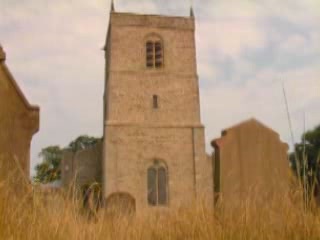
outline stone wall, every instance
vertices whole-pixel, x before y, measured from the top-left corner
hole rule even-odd
[[[160,160],[167,166],[168,174],[169,207],[176,207],[190,204],[196,196],[207,197],[208,202],[212,201],[212,163],[207,158],[205,153],[204,132],[200,117],[199,88],[196,60],[195,33],[195,25],[194,18],[128,14],[112,12],[110,16],[110,23],[106,45],[106,69],[104,149],[104,194],[106,198],[116,193],[129,194],[135,199],[137,209],[149,207],[148,203],[147,170],[155,160]],[[146,67],[146,43],[150,37],[155,37],[161,40],[164,52],[164,63],[162,68],[152,69]],[[153,108],[153,95],[158,95],[158,108]]]
[[[8,169],[18,169],[19,172],[23,172],[28,180],[29,179],[30,157],[30,145],[32,137],[39,129],[39,107],[30,105],[20,89],[5,63],[6,56],[0,45],[0,165],[2,177],[8,172]]]
[[[107,76],[106,83],[106,111],[108,124],[137,124],[144,125],[148,124],[175,125],[186,125],[190,126],[201,125],[200,120],[200,112],[198,79],[196,65],[196,53],[194,37],[194,19],[190,18],[182,18],[113,13],[111,15],[106,55],[107,62],[106,67]],[[154,34],[158,36],[162,39],[164,52],[164,67],[160,69],[148,69],[146,66],[145,46],[146,40],[150,35]],[[156,112],[152,107],[152,96],[156,94],[159,98],[159,108]],[[166,22],[166,25],[159,26],[156,22]],[[132,24],[138,20],[140,24]],[[188,26],[187,30],[184,25]]]
[[[69,150],[65,150],[63,153],[62,159],[60,164],[61,176],[61,182],[63,187],[68,188],[74,184],[75,182],[75,163],[74,156],[75,158],[75,153]]]
[[[138,210],[139,209],[148,207],[147,196],[147,169],[152,165],[154,160],[160,160],[166,164],[168,169],[168,173],[169,207],[175,207],[190,204],[195,198],[197,192],[203,195],[205,191],[210,197],[212,194],[210,187],[204,190],[200,187],[209,185],[205,179],[208,175],[207,171],[210,171],[210,160],[204,158],[200,152],[202,149],[194,145],[194,141],[199,141],[200,145],[202,137],[198,138],[193,138],[193,128],[155,128],[114,126],[108,128],[108,133],[110,137],[107,138],[106,144],[107,158],[105,162],[106,181],[105,182],[105,196],[107,197],[116,192],[127,192],[135,198]],[[199,164],[199,168],[195,167],[194,157],[199,161],[203,161],[203,164]],[[197,181],[196,177],[199,178],[198,183],[202,184],[197,191]],[[198,130],[203,132],[203,129]],[[207,169],[204,169],[206,165]]]
[[[130,13],[122,13],[112,12],[111,25],[115,26],[134,27],[146,27],[146,26],[155,28],[160,29],[173,29],[194,30],[194,22],[192,18],[182,17],[171,16],[153,15],[145,15]]]
[[[62,185],[67,188],[71,186],[75,186],[78,189],[87,184],[91,184],[95,182],[102,183],[102,146],[100,142],[94,146],[88,149],[82,150],[75,153],[67,150],[63,154],[63,158],[61,164],[61,171]]]

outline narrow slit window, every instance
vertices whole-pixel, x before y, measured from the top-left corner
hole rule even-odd
[[[159,108],[158,97],[157,95],[153,95],[153,107],[154,109],[158,109]]]

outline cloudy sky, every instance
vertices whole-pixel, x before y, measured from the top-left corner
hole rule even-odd
[[[206,127],[206,141],[219,136],[222,129],[228,127],[248,118],[255,117],[280,133],[281,140],[291,143],[290,133],[282,89],[283,83],[287,93],[295,140],[298,141],[303,131],[304,114],[307,128],[314,128],[320,121],[320,0],[193,0],[197,22],[196,32],[198,68],[200,83],[202,121]],[[32,169],[39,160],[37,156],[42,147],[56,144],[64,146],[81,134],[102,136],[102,102],[104,79],[104,58],[101,49],[104,44],[108,23],[110,0],[0,0],[0,42],[7,53],[7,64],[22,89],[31,103],[41,105],[41,121],[40,132],[34,137],[32,145]],[[189,15],[190,0],[115,0],[116,10],[122,12],[129,12],[185,16]],[[207,143],[207,151],[212,151]]]

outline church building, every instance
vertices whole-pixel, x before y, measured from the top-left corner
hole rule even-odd
[[[93,148],[76,153],[66,153],[62,162],[62,181],[66,187],[74,182],[78,187],[95,182],[101,183],[104,199],[107,207],[121,204],[133,210],[168,208],[172,209],[188,205],[195,201],[200,201],[209,207],[213,207],[216,200],[224,194],[228,196],[236,196],[235,200],[240,199],[237,191],[245,190],[254,183],[255,178],[246,178],[243,174],[250,176],[252,171],[259,169],[258,174],[263,173],[260,164],[270,169],[280,167],[279,172],[286,174],[289,167],[286,155],[288,149],[280,140],[277,134],[256,121],[251,121],[235,131],[230,131],[227,137],[211,142],[216,151],[211,157],[205,153],[205,130],[200,117],[199,82],[196,57],[195,26],[195,19],[192,8],[189,16],[183,17],[156,15],[146,15],[116,12],[112,2],[108,30],[104,49],[105,57],[105,75],[103,133],[103,142]],[[254,151],[250,151],[257,138],[261,144]],[[270,175],[264,174],[259,180],[268,183]],[[228,169],[232,169],[233,176],[229,177]],[[245,171],[238,166],[249,166]],[[280,175],[279,179],[287,179],[287,176]]]
[[[107,200],[117,199],[117,195],[126,196],[134,201],[137,209],[153,206],[177,206],[190,204],[197,196],[209,199],[213,196],[212,181],[208,181],[212,175],[212,160],[206,156],[204,129],[200,117],[199,88],[196,59],[195,30],[195,20],[192,13],[190,17],[173,17],[115,12],[112,5],[108,33],[105,48],[105,55],[106,63],[105,68],[104,135],[103,152],[104,174],[103,179],[104,195]]]
[[[10,171],[15,171],[15,179],[18,179],[16,173],[18,173],[25,180],[29,180],[30,164],[30,146],[33,135],[39,131],[39,116],[40,108],[37,106],[31,105],[21,90],[6,64],[6,54],[0,44],[0,180],[7,177]]]

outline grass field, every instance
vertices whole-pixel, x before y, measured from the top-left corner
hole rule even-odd
[[[47,197],[28,186],[22,188],[21,185],[16,186],[17,175],[11,174],[9,178],[0,182],[0,239],[44,240],[49,239],[87,240],[128,239],[132,240],[139,239],[233,239],[268,239],[272,240],[279,239],[320,239],[320,214],[315,210],[305,210],[298,191],[292,191],[277,198],[270,199],[262,205],[257,206],[254,201],[249,199],[236,208],[226,208],[221,205],[213,210],[203,208],[200,203],[186,208],[171,212],[167,211],[163,213],[151,213],[143,212],[131,217],[111,215],[101,210],[95,219],[88,220],[86,213],[81,207],[80,203],[68,197],[64,193],[54,194]]]

